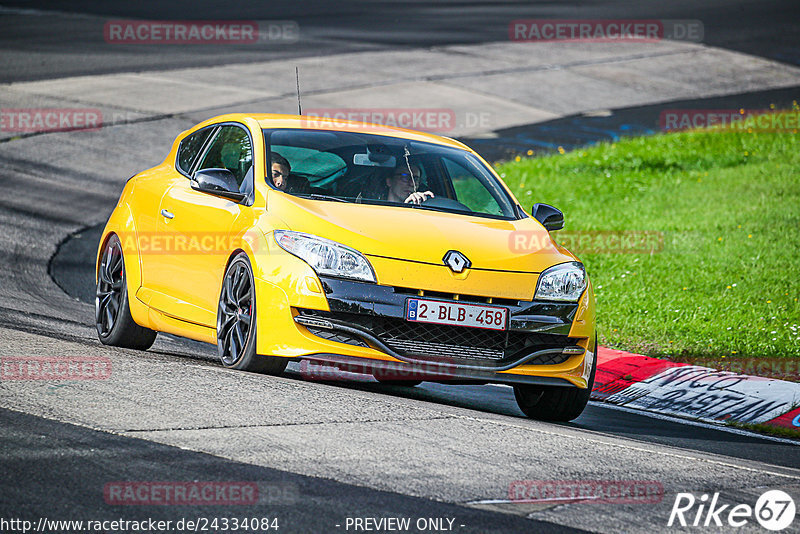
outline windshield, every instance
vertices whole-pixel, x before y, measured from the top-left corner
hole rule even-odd
[[[434,144],[371,134],[332,131],[289,129],[285,130],[264,130],[268,160],[266,181],[274,187],[293,195],[315,199],[419,208],[504,219],[517,219],[513,202],[498,181],[478,158],[466,151]]]

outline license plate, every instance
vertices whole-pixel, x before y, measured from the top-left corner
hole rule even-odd
[[[407,301],[406,317],[407,321],[463,326],[496,330],[506,330],[508,309],[501,307],[467,304],[412,298]]]

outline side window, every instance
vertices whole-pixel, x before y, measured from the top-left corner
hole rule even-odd
[[[442,158],[442,162],[448,173],[451,179],[453,187],[456,193],[456,200],[470,208],[473,211],[490,214],[502,215],[503,212],[496,200],[487,189],[474,174],[459,164],[447,158]]]
[[[246,187],[245,178],[249,174],[248,180],[252,181],[252,172],[249,172],[253,165],[253,151],[249,136],[246,130],[240,127],[232,125],[226,125],[221,128],[215,137],[203,158],[197,170],[212,168],[222,168],[230,170],[235,176],[240,188]]]
[[[195,159],[202,148],[206,140],[215,127],[207,127],[192,134],[183,139],[180,144],[178,150],[177,163],[178,169],[188,175],[190,173],[192,164]]]

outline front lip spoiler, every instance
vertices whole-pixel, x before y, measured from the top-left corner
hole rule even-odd
[[[563,378],[557,377],[499,373],[491,369],[484,368],[477,370],[466,369],[461,366],[450,366],[433,362],[421,362],[425,364],[425,371],[413,370],[411,375],[406,363],[367,359],[360,357],[328,353],[318,353],[294,358],[295,361],[312,361],[335,366],[346,371],[363,374],[372,374],[377,371],[396,372],[405,380],[462,384],[474,384],[497,383],[509,385],[525,385],[567,387],[576,388],[575,384]]]
[[[295,322],[304,326],[311,326],[333,330],[339,330],[362,337],[377,347],[382,351],[399,360],[408,364],[429,366],[434,365],[441,368],[445,372],[452,370],[488,371],[492,373],[509,370],[541,356],[562,353],[573,355],[580,354],[584,352],[582,347],[575,346],[561,348],[543,349],[526,355],[510,363],[494,367],[464,364],[448,364],[413,358],[398,353],[389,347],[381,340],[366,330],[348,325],[334,319],[321,319],[299,315],[294,317]]]

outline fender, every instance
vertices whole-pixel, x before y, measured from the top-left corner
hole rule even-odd
[[[127,202],[122,201],[131,196],[136,181],[132,178],[128,180],[117,204],[103,230],[99,244],[96,258],[95,279],[96,284],[99,274],[99,267],[102,250],[111,234],[116,234],[119,238],[122,246],[130,311],[134,321],[141,326],[151,328],[148,316],[148,307],[135,296],[141,285],[141,256],[138,249],[138,239],[133,215]]]
[[[593,286],[590,280],[584,293],[579,302],[579,304],[569,335],[571,337],[582,339],[577,344],[585,349],[583,365],[580,376],[584,383],[582,387],[586,388],[590,377],[592,364],[597,357],[595,350],[596,341],[595,314],[595,298],[593,290]]]

